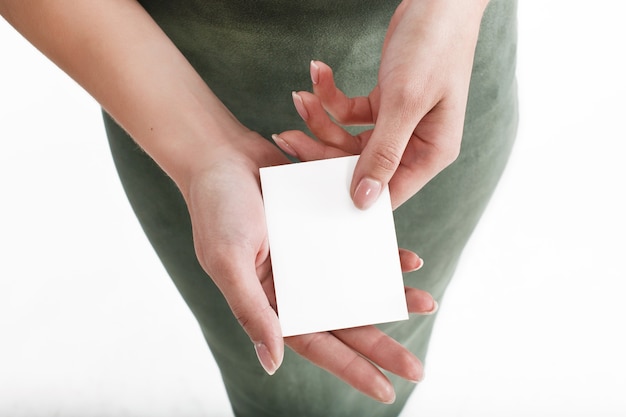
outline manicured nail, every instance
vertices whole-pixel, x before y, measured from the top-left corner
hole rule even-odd
[[[430,311],[424,312],[420,314],[422,315],[432,315],[436,313],[439,307],[437,301],[433,300],[433,305]]]
[[[274,141],[279,147],[281,149],[286,153],[294,157],[298,158],[298,154],[297,153],[290,144],[281,137],[273,133],[272,138]]]
[[[358,185],[355,190],[353,198],[354,203],[357,208],[364,210],[370,207],[375,203],[379,196],[382,190],[382,186],[380,182],[369,178],[363,178]]]
[[[259,361],[264,369],[269,375],[273,375],[276,371],[277,367],[273,359],[269,350],[265,344],[261,343],[256,343],[254,346]]]
[[[424,372],[422,369],[422,372],[419,378],[418,379],[414,379],[408,381],[411,382],[415,384],[417,384],[423,381],[424,379]]]
[[[423,368],[420,362],[415,359],[418,363],[414,364],[415,365],[407,369],[407,372],[404,377],[410,382],[417,384],[422,381],[423,377]]]
[[[385,389],[377,393],[377,399],[381,402],[385,404],[392,404],[395,402],[396,396],[395,392],[391,386],[387,386]]]
[[[414,271],[420,270],[424,265],[424,260],[421,258],[420,257],[418,264],[418,265]]]
[[[307,121],[309,117],[309,115],[304,105],[302,98],[298,93],[294,92],[292,92],[292,96],[294,104],[298,113],[303,120]]]
[[[408,271],[406,272],[414,272],[419,270],[423,267],[424,263],[424,260],[420,258],[418,258],[414,267]]]
[[[319,72],[320,68],[319,67],[315,62],[314,60],[311,60],[310,65],[310,72],[312,83],[315,85],[317,85],[319,81]]]

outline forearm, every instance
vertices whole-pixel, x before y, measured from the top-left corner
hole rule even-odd
[[[53,0],[0,0],[0,13],[32,43],[89,92],[160,166],[182,186],[196,162],[200,163],[212,149],[228,144],[228,137],[244,134],[246,130],[214,95],[189,63],[140,5],[134,0]]]

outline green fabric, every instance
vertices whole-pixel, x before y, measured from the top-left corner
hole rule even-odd
[[[305,127],[293,107],[290,94],[291,90],[310,89],[308,64],[311,59],[320,59],[333,67],[338,85],[350,95],[367,94],[375,83],[381,47],[387,24],[398,3],[375,0],[324,0],[302,1],[293,0],[233,1],[185,0],[175,1],[153,0],[141,2],[186,56],[214,91],[243,124],[267,137],[276,132]],[[283,365],[273,377],[267,376],[259,364],[250,341],[232,315],[220,292],[198,264],[194,253],[190,222],[184,201],[173,183],[106,114],[105,123],[117,169],[131,204],[149,239],[180,292],[196,317],[219,367],[236,416],[397,416],[415,386],[392,376],[397,393],[395,405],[383,405],[371,400],[287,349]],[[501,175],[513,144],[517,122],[515,70],[516,34],[515,1],[492,0],[483,19],[473,72],[462,150],[458,160],[395,212],[399,246],[417,251],[427,262],[422,270],[405,275],[406,284],[429,290],[440,301],[453,274],[461,252],[480,217]],[[409,321],[380,326],[424,359],[435,317],[414,316]]]

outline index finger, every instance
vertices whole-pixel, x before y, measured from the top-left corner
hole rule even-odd
[[[320,61],[311,61],[311,76],[313,83],[313,88],[315,95],[319,97],[325,110],[339,123],[345,125],[370,125],[374,123],[375,113],[369,97],[360,96],[351,98],[347,96],[335,84],[332,68]]]

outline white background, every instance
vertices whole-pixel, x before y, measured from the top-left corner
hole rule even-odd
[[[596,416],[626,416],[625,254],[626,250],[625,156],[626,82],[624,4],[619,1],[520,1],[519,75],[521,104],[521,124],[516,151],[487,214],[471,241],[439,315],[424,380],[402,416]],[[128,206],[110,160],[97,104],[13,31],[4,21],[0,25],[0,416],[232,416],[216,368],[193,319],[150,248]]]

